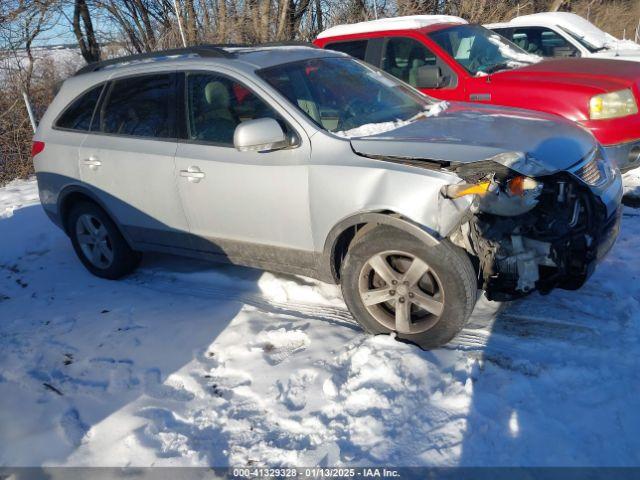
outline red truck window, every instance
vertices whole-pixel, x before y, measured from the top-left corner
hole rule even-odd
[[[355,40],[353,41],[335,42],[327,44],[325,48],[342,52],[352,56],[361,60],[365,60],[367,46],[368,40]]]

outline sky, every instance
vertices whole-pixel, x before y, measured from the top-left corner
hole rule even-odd
[[[72,7],[65,7],[61,13],[52,19],[52,24],[51,28],[40,35],[33,44],[38,45],[49,45],[72,44],[76,44],[77,41],[73,32],[71,22],[73,11]],[[94,12],[93,20],[94,28],[98,33],[100,42],[101,37],[108,37],[113,31],[113,24],[106,18],[102,18],[96,17]]]

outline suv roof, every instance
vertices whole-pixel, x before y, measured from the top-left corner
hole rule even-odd
[[[464,24],[469,23],[461,17],[446,15],[413,15],[390,18],[387,18],[350,24],[337,25],[326,30],[319,34],[317,38],[323,38],[371,32],[399,30],[414,30],[429,27],[442,26],[450,24]]]
[[[276,65],[316,57],[341,56],[345,54],[319,49],[312,44],[294,43],[281,43],[283,44],[245,45],[206,45],[166,50],[148,53],[119,57],[87,65],[76,72],[75,76],[100,71],[112,73],[115,69],[119,70],[128,67],[136,67],[148,65],[156,65],[160,62],[179,62],[198,63],[204,60],[214,60],[231,61],[235,63],[242,63],[255,69],[265,68]]]

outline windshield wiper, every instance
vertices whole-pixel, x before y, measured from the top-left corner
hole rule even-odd
[[[484,70],[484,73],[489,74],[494,73],[500,70],[510,69],[512,66],[510,62],[502,62],[497,64],[496,64],[489,67]]]

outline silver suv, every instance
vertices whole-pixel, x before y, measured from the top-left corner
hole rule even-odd
[[[367,332],[396,334],[425,348],[446,344],[463,327],[482,288],[489,298],[505,300],[556,287],[574,289],[581,286],[616,239],[622,190],[620,173],[609,163],[589,133],[558,117],[507,108],[436,102],[394,78],[341,53],[299,46],[228,48],[205,46],[111,60],[86,67],[65,82],[43,119],[34,138],[34,159],[42,203],[48,216],[67,233],[80,260],[95,275],[113,280],[133,271],[145,251],[160,251],[303,275],[341,284],[346,305]]]

